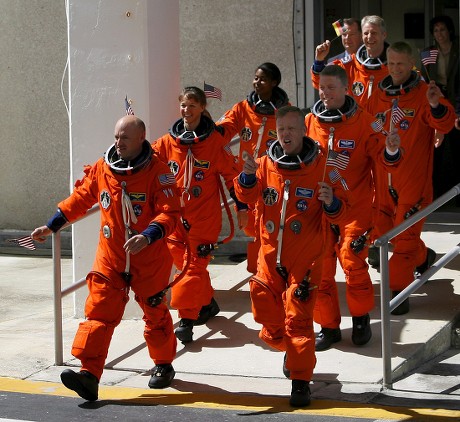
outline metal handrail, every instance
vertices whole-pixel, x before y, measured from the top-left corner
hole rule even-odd
[[[382,345],[383,371],[383,377],[382,384],[383,388],[392,389],[391,356],[391,339],[390,312],[394,309],[406,299],[434,275],[438,271],[446,265],[460,253],[460,245],[458,245],[445,254],[430,268],[417,278],[394,298],[390,301],[389,274],[389,266],[388,262],[389,246],[389,241],[439,208],[453,198],[460,194],[460,182],[426,207],[420,210],[397,226],[390,230],[374,242],[375,246],[380,248],[380,256],[381,290],[380,294],[381,304],[381,323]]]
[[[67,223],[58,231],[52,234],[52,247],[53,269],[54,310],[54,329],[55,351],[55,365],[59,366],[63,364],[63,339],[62,316],[62,298],[84,286],[86,283],[86,278],[81,279],[64,289],[62,289],[61,251],[61,230],[78,222],[99,211],[99,205],[95,205],[85,213],[86,214],[71,223]]]

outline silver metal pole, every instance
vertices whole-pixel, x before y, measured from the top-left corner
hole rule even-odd
[[[390,299],[389,276],[389,265],[388,261],[389,247],[389,243],[387,242],[380,247],[380,265],[381,281],[380,288],[381,310],[381,325],[382,347],[383,373],[383,388],[392,389],[391,361],[391,337],[390,314],[389,305]]]
[[[54,325],[55,347],[55,365],[59,366],[63,364],[63,352],[62,307],[61,282],[62,275],[61,270],[61,237],[60,232],[52,234],[52,246],[53,268],[53,277],[54,299]]]

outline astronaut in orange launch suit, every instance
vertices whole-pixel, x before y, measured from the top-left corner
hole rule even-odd
[[[171,307],[178,309],[180,319],[179,326],[175,332],[178,339],[183,343],[193,342],[193,326],[204,324],[208,319],[217,315],[220,309],[214,298],[214,292],[207,269],[211,256],[203,251],[202,246],[215,244],[221,231],[222,219],[220,184],[222,176],[226,186],[235,200],[239,213],[247,213],[247,206],[238,201],[233,193],[233,178],[238,174],[239,168],[237,162],[229,149],[223,147],[225,143],[220,132],[212,120],[203,114],[206,107],[206,98],[204,92],[196,87],[186,87],[179,96],[181,117],[172,126],[169,133],[152,142],[152,147],[163,161],[167,163],[175,176],[180,190],[185,219],[190,227],[188,234],[188,241],[190,245],[189,264],[181,281],[171,288]],[[176,267],[181,271],[187,260],[186,249],[181,232],[175,232],[168,238],[173,242],[169,243]]]
[[[250,292],[254,319],[263,326],[258,336],[270,346],[286,353],[286,371],[290,371],[292,389],[290,402],[292,406],[307,406],[310,402],[309,382],[316,362],[313,326],[313,308],[321,275],[321,261],[324,236],[323,215],[331,221],[338,221],[345,214],[346,206],[340,198],[343,190],[339,183],[336,191],[322,181],[326,158],[318,144],[305,136],[304,114],[296,107],[287,106],[277,110],[277,126],[278,140],[271,145],[267,155],[254,160],[252,156],[247,156],[242,172],[234,181],[236,194],[241,201],[255,204],[259,221],[258,227],[261,244],[258,256],[257,272],[250,280]]]
[[[415,62],[411,48],[407,43],[398,42],[391,45],[387,51],[389,75],[381,81],[376,92],[367,105],[367,110],[374,116],[378,118],[388,131],[394,125],[401,139],[401,148],[404,152],[404,159],[396,171],[391,173],[391,184],[386,171],[376,168],[376,191],[380,210],[376,222],[376,227],[381,235],[396,226],[418,210],[428,205],[433,198],[432,178],[435,129],[442,133],[447,133],[453,128],[455,121],[455,111],[433,80],[428,84],[422,80],[418,72],[413,70]],[[420,236],[424,221],[423,219],[393,239],[394,248],[392,256],[389,261],[390,287],[394,296],[407,287],[414,279],[414,272],[422,273],[435,261],[436,253],[425,245]],[[392,313],[398,315],[409,312],[409,299],[405,299]]]
[[[342,183],[347,195],[349,208],[344,222],[332,225],[327,231],[327,239],[323,264],[323,272],[315,308],[315,321],[321,325],[321,330],[316,339],[316,351],[326,350],[331,344],[341,340],[340,324],[341,316],[335,276],[338,258],[345,274],[346,284],[346,297],[353,324],[352,340],[355,345],[365,345],[372,336],[369,313],[374,308],[374,292],[366,261],[369,238],[373,228],[373,206],[374,188],[371,170],[375,164],[392,170],[400,162],[401,155],[399,149],[391,156],[386,149],[385,138],[375,126],[375,118],[360,108],[352,96],[347,95],[348,83],[346,71],[342,67],[335,65],[328,65],[320,74],[319,90],[320,100],[312,107],[312,112],[306,116],[306,135],[318,141],[323,148],[329,151],[330,158],[326,180],[331,182],[337,179]],[[391,139],[393,151],[399,141],[394,133]]]
[[[81,361],[81,370],[77,373],[68,368],[62,372],[61,379],[66,387],[75,391],[86,400],[93,401],[98,399],[98,386],[114,330],[120,322],[129,297],[129,288],[135,293],[135,299],[143,311],[143,319],[145,323],[144,335],[150,356],[155,363],[149,383],[150,388],[163,388],[169,386],[175,373],[171,364],[176,354],[177,343],[169,310],[164,300],[156,303],[151,300],[168,286],[173,261],[164,239],[175,230],[180,216],[180,204],[174,177],[167,166],[154,155],[149,142],[145,140],[145,125],[139,118],[129,115],[120,119],[115,126],[115,142],[107,151],[104,158],[99,159],[94,165],[86,167],[84,177],[75,184],[75,189],[69,197],[58,204],[58,210],[46,225],[35,229],[30,236],[36,241],[44,241],[46,236],[84,215],[94,204],[99,203],[101,227],[95,261],[92,270],[86,277],[89,293],[85,307],[85,321],[80,324],[72,346],[72,354]]]

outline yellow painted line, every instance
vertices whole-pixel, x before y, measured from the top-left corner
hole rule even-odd
[[[163,405],[230,410],[241,410],[262,412],[285,413],[325,416],[333,416],[404,421],[425,421],[434,422],[438,419],[446,422],[450,419],[457,422],[460,417],[460,411],[441,409],[394,407],[376,405],[369,403],[364,404],[358,403],[323,400],[312,400],[311,406],[304,408],[293,408],[289,406],[288,397],[246,395],[238,393],[232,394],[180,392],[170,389],[158,390],[112,386],[101,386],[99,390],[99,400],[118,401],[130,404],[135,403],[148,406]],[[69,390],[59,383],[13,379],[0,377],[0,391],[72,397],[78,397],[75,393]]]

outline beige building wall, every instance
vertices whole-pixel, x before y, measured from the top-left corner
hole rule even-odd
[[[0,230],[9,229],[22,229],[29,230],[44,223],[54,211],[56,202],[69,193],[69,142],[67,113],[61,95],[61,81],[67,57],[67,26],[64,1],[54,0],[0,0],[0,54],[1,60],[0,83],[0,143],[1,147],[0,162]]]
[[[215,120],[236,103],[243,100],[252,89],[252,81],[256,67],[265,61],[273,62],[280,68],[282,75],[281,87],[287,91],[292,103],[296,103],[295,95],[296,89],[295,80],[292,26],[293,0],[268,0],[258,1],[236,0],[215,0],[211,1],[193,0],[181,0],[180,5],[181,53],[181,71],[183,85],[195,85],[203,89],[203,81],[222,89],[223,100],[210,99],[208,108]]]

